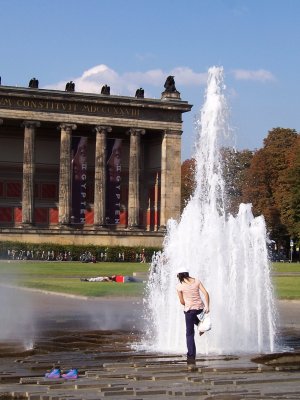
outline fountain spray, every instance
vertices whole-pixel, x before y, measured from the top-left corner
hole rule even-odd
[[[274,299],[270,277],[270,264],[267,251],[267,233],[263,216],[254,218],[251,209],[251,204],[240,204],[237,216],[227,214],[225,210],[226,199],[220,151],[225,137],[228,133],[228,109],[224,92],[223,67],[211,67],[208,72],[208,80],[205,101],[198,121],[196,146],[196,190],[184,210],[179,221],[169,220],[162,253],[150,269],[150,275],[144,300],[145,307],[146,331],[141,347],[153,351],[173,353],[186,352],[184,313],[178,300],[175,287],[177,282],[176,271],[184,266],[190,272],[190,276],[200,279],[210,294],[211,304],[211,316],[213,327],[211,331],[196,339],[197,351],[203,354],[233,354],[265,352],[273,352],[275,348],[276,324]]]

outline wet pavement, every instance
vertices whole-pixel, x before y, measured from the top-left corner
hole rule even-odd
[[[68,399],[72,400],[113,399],[172,399],[176,398],[205,399],[296,399],[300,400],[300,302],[278,302],[280,336],[287,351],[282,353],[267,355],[254,355],[198,356],[195,366],[187,366],[184,355],[153,354],[133,350],[132,345],[140,339],[141,321],[135,319],[141,309],[141,301],[137,299],[90,299],[69,297],[1,288],[1,295],[8,300],[1,312],[5,322],[0,328],[0,399],[61,400]],[[64,371],[73,368],[78,368],[79,378],[73,381],[62,379],[44,379],[45,372],[50,370],[54,366],[59,366]]]

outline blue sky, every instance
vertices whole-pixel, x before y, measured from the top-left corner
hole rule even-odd
[[[195,134],[193,121],[203,103],[208,68],[215,65],[224,67],[226,91],[231,113],[230,123],[234,130],[238,149],[251,149],[260,148],[269,130],[278,126],[300,130],[300,0],[22,0],[0,0],[1,21],[0,26],[0,73],[3,85],[26,86],[33,76],[39,79],[41,88],[63,88],[68,80],[76,81],[76,91],[99,92],[104,83],[110,84],[112,94],[133,96],[137,88],[144,87],[146,97],[160,98],[165,79],[170,74],[175,75],[176,87],[181,93],[181,98],[194,105],[192,111],[184,116],[182,155],[183,160],[192,156]]]

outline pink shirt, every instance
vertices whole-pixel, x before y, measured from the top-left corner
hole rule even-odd
[[[197,309],[202,309],[204,308],[204,304],[200,296],[200,284],[201,282],[199,280],[195,279],[193,283],[178,283],[176,286],[176,290],[183,293],[184,303],[185,301],[184,311],[186,311],[194,309],[199,310]]]

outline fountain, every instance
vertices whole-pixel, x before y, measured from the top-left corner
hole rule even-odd
[[[262,353],[275,351],[276,313],[270,278],[270,265],[267,252],[267,236],[264,218],[261,216],[254,218],[251,209],[251,204],[241,204],[237,216],[226,213],[226,200],[220,152],[225,137],[228,133],[227,122],[228,110],[224,93],[223,72],[222,67],[211,67],[208,72],[208,82],[205,102],[200,114],[196,147],[196,190],[184,210],[179,223],[173,220],[169,221],[161,255],[151,267],[144,303],[147,329],[142,344],[143,349],[173,354],[186,351],[184,313],[178,300],[175,287],[177,282],[176,271],[183,266],[187,268],[191,276],[200,278],[209,293],[211,300],[211,316],[213,327],[211,331],[196,339],[197,352],[204,354],[221,354]]]

